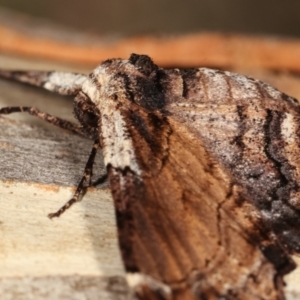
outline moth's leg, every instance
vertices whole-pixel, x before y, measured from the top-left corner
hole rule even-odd
[[[21,107],[5,107],[0,109],[0,114],[9,114],[17,112],[27,112],[31,115],[35,116],[49,123],[59,127],[66,130],[82,135],[86,137],[89,137],[79,126],[71,122],[41,111],[38,109],[34,107],[25,107],[19,106]]]
[[[78,185],[73,197],[63,206],[56,212],[55,213],[51,213],[47,216],[51,219],[54,217],[58,217],[63,213],[71,206],[75,203],[79,201],[86,191],[88,187],[92,185],[91,181],[92,173],[93,166],[96,154],[99,147],[99,140],[95,140],[93,147],[88,160],[85,167],[82,179],[81,180]],[[88,185],[85,184],[88,183]]]
[[[86,79],[86,75],[74,73],[53,71],[48,72],[44,71],[22,71],[4,70],[0,70],[0,77],[3,78],[19,82],[28,83],[26,84],[37,86],[62,95],[75,95],[81,90],[82,84]]]

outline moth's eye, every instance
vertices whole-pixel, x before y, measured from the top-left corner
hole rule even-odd
[[[81,92],[75,97],[74,102],[74,113],[76,117],[83,126],[86,127],[98,128],[98,121],[100,117],[100,113],[97,107],[88,97],[88,96]]]
[[[99,117],[92,112],[90,111],[84,111],[83,114],[82,119],[83,119],[82,121],[88,125],[92,127],[97,127],[98,125],[98,121]]]

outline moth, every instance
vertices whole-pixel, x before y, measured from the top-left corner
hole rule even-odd
[[[82,178],[72,199],[50,217],[57,217],[79,199],[83,193],[92,183],[91,179],[93,163],[98,147],[102,149],[115,207],[120,248],[127,273],[127,280],[139,299],[174,299],[178,300],[203,299],[284,299],[283,286],[283,276],[295,268],[295,264],[289,255],[300,252],[300,108],[297,100],[260,81],[230,72],[204,68],[192,69],[164,69],[157,66],[148,56],[133,54],[127,59],[107,59],[88,75],[58,72],[22,71],[1,71],[0,76],[40,87],[64,95],[74,95],[74,113],[80,125],[59,119],[32,107],[6,107],[0,109],[0,114],[27,112],[64,129],[84,135],[95,141]]]

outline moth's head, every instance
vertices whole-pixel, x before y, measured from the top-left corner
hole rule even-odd
[[[101,117],[101,111],[110,105],[120,108],[123,104],[125,108],[129,104],[134,103],[148,110],[152,110],[161,109],[164,105],[164,95],[161,90],[159,83],[158,77],[161,71],[153,62],[150,57],[143,55],[132,54],[128,60],[116,59],[110,59],[105,61],[90,74],[88,75],[74,101],[74,114],[89,134],[98,135],[99,122]]]
[[[97,139],[99,136],[99,130],[98,132],[100,117],[100,112],[97,106],[91,100],[86,94],[81,91],[77,94],[77,95],[74,100],[74,114],[81,124],[83,129],[88,135],[94,137],[92,138]]]
[[[82,92],[89,97],[90,100],[98,106],[103,106],[108,105],[111,103],[117,103],[120,105],[133,102],[149,110],[153,110],[162,108],[164,104],[164,97],[158,82],[158,77],[161,71],[153,62],[150,57],[143,55],[132,54],[128,60],[116,59],[110,59],[105,61],[92,72],[82,86]]]

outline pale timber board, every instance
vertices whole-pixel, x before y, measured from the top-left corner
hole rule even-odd
[[[118,246],[114,211],[110,191],[106,183],[100,188],[90,188],[86,194],[83,201],[75,205],[59,218],[51,221],[47,218],[47,214],[56,210],[73,195],[76,184],[80,178],[92,142],[78,136],[58,131],[52,132],[42,128],[34,127],[18,122],[0,119],[0,171],[1,175],[0,188],[0,291],[1,299],[5,296],[9,297],[8,286],[11,287],[11,299],[54,299],[50,292],[53,288],[59,299],[68,294],[65,299],[75,299],[73,293],[77,291],[80,299],[88,295],[87,299],[129,299],[128,291],[124,278],[124,271]],[[95,175],[104,172],[101,154],[96,161]],[[76,287],[80,284],[80,278],[89,284],[83,284],[79,293]],[[19,297],[15,295],[14,283],[20,292]],[[114,289],[110,289],[112,281]],[[121,285],[116,289],[116,283]]]
[[[110,191],[107,183],[95,188],[89,189],[82,202],[75,205],[59,218],[51,220],[46,215],[55,211],[71,198],[81,177],[92,146],[93,142],[77,135],[67,133],[26,114],[16,114],[0,119],[0,293],[0,299],[133,299],[126,283],[124,269],[118,245],[114,210]],[[33,105],[53,114],[69,120],[74,120],[72,113],[72,99],[51,94],[34,88],[5,81],[0,81],[0,106],[23,105]],[[0,66],[24,69],[49,69],[50,67],[39,62],[29,65],[28,62],[0,56]],[[101,152],[97,156],[94,174],[95,179],[105,172]],[[51,69],[58,68],[54,65]]]

